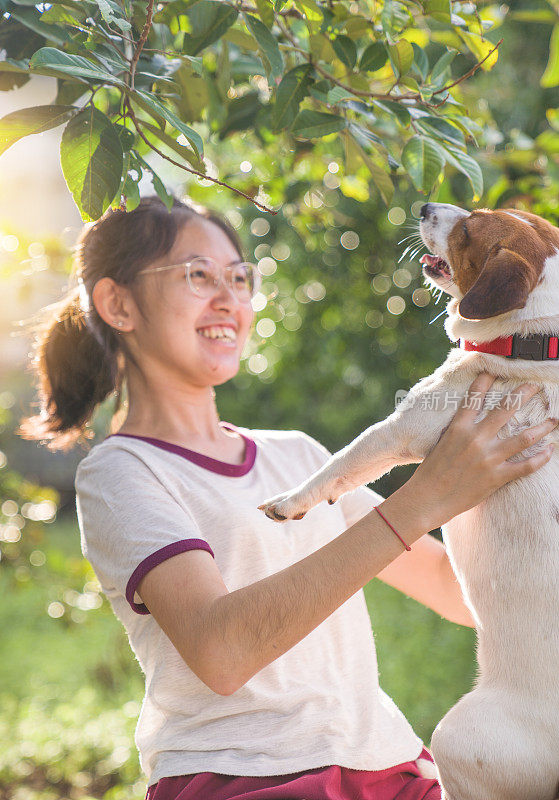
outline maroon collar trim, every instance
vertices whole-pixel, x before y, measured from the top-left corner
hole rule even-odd
[[[234,425],[224,422],[220,422],[221,426],[236,432],[244,439],[246,447],[244,461],[240,464],[233,464],[210,457],[189,449],[157,438],[123,433],[110,434],[106,439],[116,436],[122,436],[141,440],[165,450],[176,454],[209,471],[230,477],[240,477],[248,473],[252,468],[255,462],[257,450],[257,446],[255,442],[244,434]]]
[[[525,336],[514,334],[507,337],[500,337],[490,341],[477,343],[469,340],[460,339],[459,348],[468,351],[477,351],[501,356],[513,359],[538,360],[552,360],[557,361],[559,357],[559,336],[551,334],[529,334]]]

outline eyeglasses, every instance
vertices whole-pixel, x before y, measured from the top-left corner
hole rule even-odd
[[[212,296],[222,281],[233,291],[239,301],[245,303],[250,301],[258,291],[261,285],[262,277],[257,265],[250,262],[241,262],[222,268],[215,260],[210,257],[199,256],[185,262],[161,267],[140,270],[137,275],[167,270],[179,267],[184,268],[186,280],[192,292],[199,297],[206,298]]]

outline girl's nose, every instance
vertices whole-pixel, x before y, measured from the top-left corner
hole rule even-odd
[[[215,288],[212,298],[212,302],[226,303],[228,305],[238,304],[239,300],[232,286],[223,273],[222,273],[218,284]]]

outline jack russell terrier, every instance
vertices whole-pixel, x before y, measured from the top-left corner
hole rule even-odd
[[[444,800],[556,800],[559,793],[559,487],[559,461],[556,454],[535,472],[504,485],[476,507],[456,517],[442,527],[444,544],[466,601],[475,621],[478,637],[478,675],[474,689],[460,699],[435,728],[431,744]],[[398,464],[418,463],[431,451],[458,408],[447,397],[461,402],[474,378],[484,371],[496,377],[477,419],[489,411],[488,397],[505,395],[527,381],[542,389],[520,407],[498,435],[509,437],[559,414],[559,230],[535,214],[514,210],[475,210],[471,213],[450,204],[426,203],[421,210],[420,234],[432,254],[421,257],[425,277],[434,285],[450,295],[445,328],[451,341],[461,340],[435,372],[415,385],[388,419],[373,425],[337,454],[303,484],[260,505],[272,520],[297,519],[322,500],[335,501],[340,495],[375,480]],[[559,439],[558,428],[511,460],[529,457]],[[447,398],[444,407],[435,408],[433,397]]]

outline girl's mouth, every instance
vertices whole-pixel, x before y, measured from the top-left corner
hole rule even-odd
[[[237,334],[234,328],[230,326],[210,326],[198,329],[197,328],[197,333],[207,339],[222,342],[228,344],[235,344],[237,339]]]

